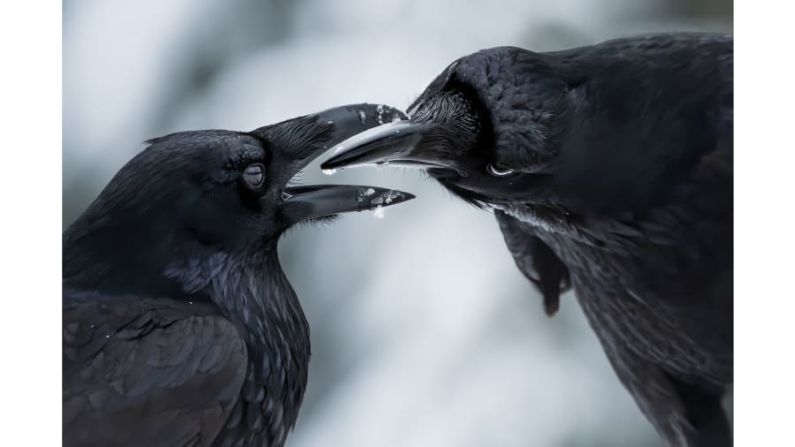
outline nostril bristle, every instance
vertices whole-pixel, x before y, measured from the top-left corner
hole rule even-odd
[[[286,186],[288,187],[292,187],[299,186],[303,183],[303,178],[305,174],[306,170],[306,167],[304,167],[295,174],[288,182]]]

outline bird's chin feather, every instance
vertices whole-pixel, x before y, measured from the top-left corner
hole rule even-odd
[[[340,214],[334,214],[334,215],[319,217],[308,219],[300,222],[300,224],[313,226],[318,224],[323,225],[329,225],[334,222],[340,218]]]
[[[282,236],[286,235],[302,227],[329,226],[340,218],[339,213],[334,215],[311,218],[299,221],[285,229],[282,233]]]
[[[306,165],[293,175],[286,184],[286,188],[296,187],[301,186],[307,169]]]
[[[454,196],[479,209],[486,210],[492,208],[493,205],[489,202],[487,198],[476,193],[457,186],[453,183],[441,179],[437,179],[444,187],[444,188]]]

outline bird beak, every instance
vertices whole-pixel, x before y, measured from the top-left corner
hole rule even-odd
[[[362,103],[337,107],[316,114],[319,122],[334,123],[334,132],[329,145],[334,145],[357,134],[378,126],[395,121],[406,120],[407,116],[401,111],[397,109],[386,105]]]
[[[411,200],[416,196],[405,192],[371,186],[333,185],[305,185],[307,186],[286,187],[283,191],[282,213],[290,224],[308,219],[324,217],[346,212],[373,210]],[[328,143],[307,156],[294,168],[299,171],[313,160],[338,143],[377,126],[397,120],[406,119],[406,115],[397,109],[388,106],[375,104],[356,104],[333,108],[317,114],[319,123],[334,123],[333,133]]]
[[[282,208],[282,213],[289,223],[296,223],[302,220],[324,217],[346,212],[373,210],[393,205],[413,199],[414,195],[401,191],[369,186],[335,185],[310,185],[286,188],[284,192],[284,202]]]
[[[437,168],[457,169],[452,162],[435,158],[418,152],[418,145],[427,133],[436,126],[431,123],[417,123],[409,121],[395,121],[375,127],[353,136],[336,145],[330,152],[336,154],[320,165],[322,169],[327,170],[372,165],[388,165],[422,169]]]
[[[550,175],[544,174],[524,175],[507,178],[501,178],[482,175],[478,176],[469,175],[477,168],[461,160],[446,159],[429,151],[423,139],[438,131],[443,124],[428,122],[415,122],[408,120],[397,120],[372,128],[350,137],[330,149],[333,156],[321,164],[322,170],[331,170],[372,165],[385,165],[433,170],[439,176],[449,173],[457,174],[455,185],[484,197],[489,197],[489,201],[503,200],[511,201],[541,197],[549,193]]]
[[[361,103],[361,104],[347,105],[333,108],[310,116],[315,118],[318,124],[333,124],[332,134],[325,144],[308,154],[293,166],[294,173],[299,172],[320,155],[326,152],[332,147],[336,147],[344,140],[350,139],[369,130],[394,121],[406,120],[407,116],[400,110],[385,105]]]

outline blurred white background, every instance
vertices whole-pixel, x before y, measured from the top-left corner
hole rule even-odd
[[[560,314],[551,320],[544,316],[540,298],[515,267],[492,216],[456,200],[417,171],[354,169],[329,178],[310,168],[305,182],[371,183],[417,193],[417,200],[387,210],[383,221],[368,214],[348,215],[324,228],[299,227],[280,244],[281,260],[304,306],[312,328],[313,353],[309,389],[290,446],[479,446],[655,446],[662,445],[616,378],[572,295],[563,296]],[[63,130],[64,225],[68,225],[90,202],[120,166],[142,148],[142,140],[179,130],[217,128],[245,130],[345,103],[380,102],[403,108],[452,60],[482,48],[511,44],[539,51],[565,48],[630,34],[677,30],[731,31],[732,2],[719,0],[544,0],[530,1],[222,0],[121,1],[83,0],[63,3]]]

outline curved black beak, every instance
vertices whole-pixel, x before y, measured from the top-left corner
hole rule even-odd
[[[404,120],[408,117],[401,111],[395,108],[379,104],[361,103],[336,107],[311,115],[320,124],[333,124],[332,135],[326,143],[302,159],[300,163],[294,166],[295,172],[298,172],[331,147],[337,145],[344,140],[349,139],[368,130],[395,121]]]
[[[436,128],[436,124],[424,122],[400,121],[395,121],[368,130],[349,138],[332,148],[331,152],[335,154],[321,165],[322,169],[327,170],[372,165],[390,165],[410,168],[427,169],[433,168],[458,169],[453,161],[436,158],[426,154],[419,153],[418,147],[423,138]]]
[[[463,93],[456,90],[430,93],[426,91],[413,107],[413,113],[410,119],[386,123],[345,140],[332,149],[335,155],[320,165],[325,170],[376,164],[389,164],[404,167],[426,169],[440,175],[456,174],[461,177],[468,177],[471,170],[479,168],[470,154],[479,142],[486,121],[472,99]]]
[[[290,224],[307,219],[324,217],[346,212],[372,210],[393,205],[413,199],[414,195],[405,192],[372,186],[330,185],[306,185],[284,188],[282,196],[283,200],[282,213]],[[375,127],[398,120],[406,119],[406,115],[399,110],[385,105],[364,103],[337,107],[315,114],[318,124],[333,124],[333,133],[327,143],[312,152],[292,167],[297,173],[330,147]]]
[[[333,135],[328,145],[335,145],[346,139],[372,128],[398,120],[404,120],[408,118],[403,112],[387,105],[362,103],[358,104],[348,105],[332,108],[316,114],[319,122],[334,123],[334,129]]]

